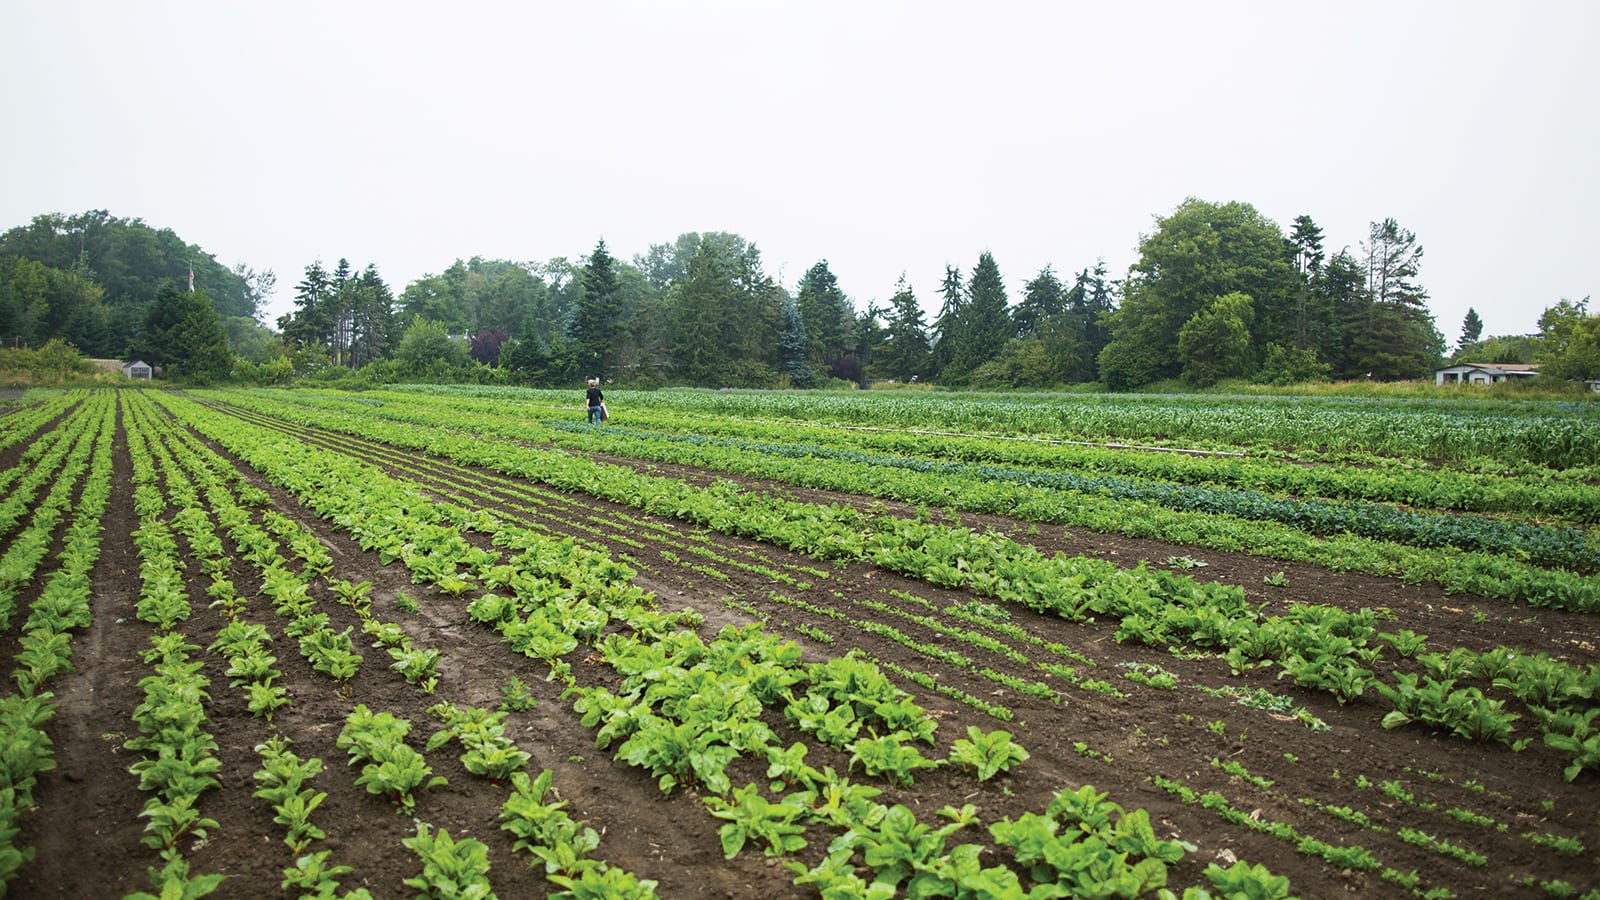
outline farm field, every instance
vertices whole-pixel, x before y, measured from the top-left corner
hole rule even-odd
[[[577,392],[419,386],[367,392],[130,389],[32,393],[0,415],[0,659],[11,674],[0,702],[0,869],[6,895],[24,897],[176,896],[831,897],[874,896],[1600,897],[1600,414],[1592,404],[1128,397],[1027,398],[613,391],[609,425],[586,426]]]

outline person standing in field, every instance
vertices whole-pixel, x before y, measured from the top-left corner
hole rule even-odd
[[[603,394],[599,387],[597,379],[592,378],[588,380],[586,398],[589,424],[597,424],[603,421],[603,413],[604,399]]]

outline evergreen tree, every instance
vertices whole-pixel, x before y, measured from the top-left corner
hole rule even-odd
[[[1481,319],[1474,308],[1469,307],[1463,322],[1462,331],[1458,343],[1458,350],[1479,341],[1482,333],[1483,324]]]
[[[356,280],[348,259],[340,258],[331,277],[330,289],[324,305],[328,327],[326,340],[333,366],[356,367],[349,353],[352,341]]]
[[[1363,245],[1366,258],[1366,285],[1370,296],[1373,342],[1369,356],[1361,363],[1377,380],[1393,380],[1422,377],[1436,367],[1444,352],[1444,342],[1426,305],[1427,293],[1415,282],[1423,252],[1414,235],[1391,218],[1370,224],[1369,239]]]
[[[928,360],[929,348],[922,310],[903,273],[897,284],[895,295],[890,299],[890,307],[886,312],[887,320],[884,344],[877,356],[873,370],[882,377],[900,381],[909,381],[923,376]]]
[[[328,348],[328,339],[332,326],[333,282],[319,260],[306,267],[304,279],[295,287],[294,310],[278,319],[278,328],[288,343],[297,348],[313,348],[324,350]]]
[[[674,358],[676,372],[691,384],[706,385],[726,384],[732,378],[732,368],[727,351],[734,300],[737,291],[724,262],[717,258],[710,246],[703,244],[690,265],[687,276],[673,289],[674,327]]]
[[[774,379],[778,358],[776,348],[782,308],[789,296],[763,269],[759,250],[754,244],[746,245],[733,261],[731,272],[733,285],[732,306],[728,319],[727,348],[735,373],[733,382],[742,386],[762,386]]]
[[[1320,292],[1332,308],[1340,341],[1332,361],[1334,377],[1346,380],[1369,378],[1370,369],[1365,367],[1373,354],[1378,339],[1370,295],[1366,289],[1364,271],[1361,262],[1344,249],[1328,260],[1319,283]]]
[[[218,317],[203,291],[180,290],[170,282],[159,290],[147,313],[144,330],[136,346],[137,356],[154,365],[164,366],[168,376],[200,384],[212,383],[226,378],[232,369],[232,355]]]
[[[961,315],[961,324],[956,345],[951,351],[950,360],[940,376],[944,382],[954,384],[965,383],[972,371],[985,362],[998,356],[1014,333],[1005,289],[993,255],[986,251],[981,254],[968,283],[966,303]]]
[[[1307,215],[1300,215],[1295,219],[1290,238],[1293,266],[1296,273],[1301,276],[1303,281],[1308,282],[1321,271],[1325,258],[1323,247],[1323,230]]]
[[[576,349],[580,363],[591,377],[607,381],[614,375],[614,349],[617,329],[621,317],[622,297],[615,260],[609,253],[602,238],[596,245],[580,275],[581,288],[568,337]]]
[[[1035,335],[1044,322],[1065,313],[1065,289],[1051,268],[1047,264],[1036,277],[1025,284],[1023,298],[1017,305],[1013,314],[1015,336],[1024,337]]]
[[[1092,269],[1084,269],[1075,276],[1074,285],[1066,294],[1067,313],[1075,322],[1072,330],[1079,343],[1078,350],[1082,358],[1074,368],[1081,374],[1074,380],[1092,381],[1098,379],[1097,361],[1101,352],[1111,339],[1107,318],[1115,311],[1113,282],[1106,277],[1107,271],[1105,261],[1100,258]]]
[[[796,303],[809,335],[813,363],[840,377],[834,370],[839,361],[849,354],[851,330],[854,323],[854,314],[848,299],[842,291],[826,260],[822,260],[812,266],[801,279],[797,290]]]
[[[788,377],[791,386],[799,388],[813,387],[815,383],[815,371],[810,364],[811,348],[804,321],[794,299],[787,299],[782,308],[782,322],[778,337],[779,361],[778,372]]]
[[[1333,359],[1338,353],[1339,334],[1332,302],[1324,289],[1325,259],[1322,230],[1307,214],[1296,217],[1289,241],[1289,251],[1296,278],[1293,320],[1287,334],[1288,345],[1281,343],[1286,335],[1279,334],[1279,345],[1310,350],[1324,359]],[[1280,349],[1278,363],[1284,358]]]
[[[350,366],[358,368],[387,357],[391,343],[391,335],[394,329],[393,312],[394,296],[378,273],[375,265],[369,263],[355,281],[351,290],[350,305],[351,327]]]
[[[852,381],[864,389],[869,386],[872,369],[887,339],[887,331],[880,323],[880,317],[884,315],[884,310],[871,303],[866,310],[854,318],[851,333],[851,346],[848,354],[834,372],[834,377]]]
[[[962,341],[967,301],[967,295],[959,269],[947,264],[940,290],[942,301],[941,309],[934,323],[934,337],[930,355],[928,376],[935,380],[943,380],[945,371],[949,368],[956,348]]]

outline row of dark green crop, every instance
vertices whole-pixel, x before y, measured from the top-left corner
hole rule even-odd
[[[1350,398],[1081,395],[1059,396],[979,395],[911,395],[903,393],[813,394],[798,392],[705,391],[618,392],[614,392],[619,409],[653,407],[744,418],[792,419],[801,422],[922,428],[992,434],[1022,434],[1071,439],[1145,441],[1211,448],[1248,448],[1376,453],[1395,457],[1452,460],[1492,459],[1514,466],[1529,463],[1556,469],[1600,466],[1600,404],[1545,401],[1492,402],[1395,400]],[[452,392],[487,396],[531,396],[520,389],[462,387]],[[574,392],[537,393],[574,409]]]
[[[742,456],[751,454],[809,461],[826,460],[871,470],[901,469],[942,479],[1004,482],[1024,488],[1089,494],[1117,501],[1139,501],[1169,509],[1277,522],[1318,535],[1347,533],[1424,548],[1447,547],[1505,555],[1543,565],[1560,566],[1588,573],[1600,568],[1600,540],[1579,529],[1471,516],[1416,512],[1380,504],[1291,499],[1252,491],[1162,483],[1112,476],[1092,476],[837,449],[817,444],[789,444],[644,431],[611,426],[599,432],[578,423],[550,422],[549,427],[574,433],[588,447],[627,456],[678,462],[689,461],[702,445]]]
[[[978,479],[955,479],[896,469],[865,471],[860,466],[827,460],[760,457],[702,445],[674,455],[669,460],[809,487],[984,513],[1008,514],[1025,519],[1314,563],[1336,569],[1440,582],[1447,590],[1519,600],[1535,605],[1583,611],[1600,609],[1600,579],[1542,568],[1499,554],[1413,547],[1342,534],[1318,537],[1279,523],[1244,520],[1233,516],[1177,511],[1135,500],[1114,500],[1073,492],[1054,491]],[[253,405],[266,404],[274,415],[309,418],[336,428],[359,418],[416,426],[461,429],[487,440],[558,441],[567,446],[594,451],[607,449],[603,433],[558,431],[533,422],[467,414],[463,411],[394,404],[355,406],[290,395],[276,400],[251,393],[228,396]]]
[[[1242,489],[1291,497],[1401,504],[1410,507],[1445,511],[1503,513],[1580,523],[1600,523],[1600,486],[1573,477],[1580,473],[1542,470],[1537,477],[1512,477],[1369,455],[1312,465],[1257,456],[1140,452],[1032,438],[1009,439],[931,433],[914,430],[827,426],[780,420],[733,419],[662,407],[626,408],[616,424],[650,431],[736,438],[792,445],[818,445],[837,450],[875,451],[899,456],[1093,475],[1106,475],[1186,485]],[[552,408],[545,398],[481,398],[420,388],[403,391],[325,397],[333,402],[446,404],[480,413],[555,421],[581,422],[568,408]]]

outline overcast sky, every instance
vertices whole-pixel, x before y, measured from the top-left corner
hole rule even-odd
[[[792,290],[809,266],[824,258],[858,307],[891,297],[902,272],[930,312],[947,263],[969,273],[983,250],[994,254],[1012,301],[1046,264],[1065,278],[1103,257],[1115,278],[1126,274],[1142,237],[1187,197],[1249,203],[1287,232],[1302,213],[1323,227],[1328,251],[1359,251],[1370,222],[1392,216],[1425,247],[1420,276],[1440,330],[1453,347],[1469,306],[1479,311],[1486,335],[1531,333],[1545,307],[1599,291],[1600,2],[1216,2],[760,2],[110,2],[15,0],[0,30],[0,77],[6,85],[0,163],[0,230],[45,213],[101,209],[171,230],[219,259],[278,274],[270,317],[290,309],[294,285],[312,261],[374,264],[397,294],[412,280],[474,255],[526,261],[586,256],[600,239],[625,260],[689,231],[734,231],[761,248],[768,272]]]

